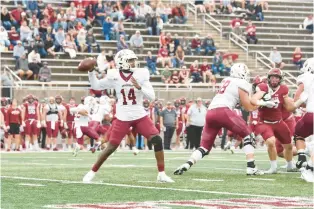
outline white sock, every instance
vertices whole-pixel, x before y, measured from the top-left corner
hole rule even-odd
[[[11,144],[12,151],[13,150],[15,150],[16,146],[16,144],[15,143]]]
[[[165,171],[161,171],[163,172],[159,172],[159,174],[163,175],[167,175],[165,173]]]
[[[202,159],[203,157],[202,153],[198,150],[198,149],[194,151],[190,157],[189,161],[193,163],[194,164],[198,161]],[[207,151],[207,149],[206,149],[202,147],[201,147],[206,153]]]
[[[29,140],[26,140],[25,142],[25,146],[26,148],[24,149],[28,150],[30,148],[30,144]]]
[[[5,150],[9,149],[8,148],[8,144],[5,143]]]
[[[49,144],[47,144],[47,148],[49,148],[50,150],[51,145]]]
[[[277,170],[277,160],[272,160],[274,161],[270,161],[271,165],[271,169],[273,170]]]
[[[35,149],[39,149],[39,145],[37,139],[34,143],[34,147]]]
[[[293,168],[293,161],[287,161],[287,168]]]
[[[63,150],[67,149],[66,148],[66,144],[64,143],[62,143]]]
[[[71,145],[69,143],[67,146],[68,149],[71,149]]]
[[[21,150],[23,150],[23,146],[21,144],[19,148]]]
[[[125,140],[122,140],[121,144],[123,149],[125,148]]]

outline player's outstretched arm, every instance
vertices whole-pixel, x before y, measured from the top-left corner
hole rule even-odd
[[[91,71],[93,72],[88,72],[90,84],[91,84],[91,88],[95,90],[102,90],[106,89],[113,88],[113,86],[111,82],[109,80],[107,76],[108,76],[108,75],[104,78],[99,80],[96,76],[95,71]]]
[[[257,106],[252,104],[250,100],[250,98],[248,92],[244,91],[244,90],[239,88],[239,93],[240,101],[242,105],[246,111],[253,111],[257,109],[258,108]]]
[[[155,100],[155,93],[153,88],[150,82],[148,81],[144,81],[143,85],[141,86],[141,90],[143,93],[145,98],[151,101]]]
[[[272,108],[276,106],[277,104],[275,102],[271,101],[271,99],[270,95],[263,91],[259,90],[258,86],[256,89],[257,90],[257,94],[256,92],[251,98],[250,101],[252,105],[259,106],[264,106],[270,108]]]

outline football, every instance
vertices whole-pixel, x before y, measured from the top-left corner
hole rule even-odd
[[[96,60],[93,58],[87,58],[83,60],[82,60],[78,66],[77,70],[78,69],[80,71],[86,72],[91,70],[95,67],[96,63]]]

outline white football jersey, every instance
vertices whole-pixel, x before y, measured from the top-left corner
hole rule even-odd
[[[121,71],[116,70],[111,72],[109,71],[107,75],[104,79],[98,80],[96,77],[95,72],[89,72],[89,78],[91,85],[92,89],[99,90],[113,88],[115,89],[118,100],[116,104],[116,118],[122,121],[129,121],[136,120],[143,117],[148,115],[143,106],[143,99],[154,100],[155,96],[154,90],[149,80],[149,71],[144,68],[139,68],[134,70],[134,72],[130,74],[126,74]],[[141,90],[139,90],[132,85],[131,79],[132,75],[141,87]]]
[[[309,112],[314,113],[314,74],[306,73],[303,74],[297,77],[297,83],[298,85],[302,83],[304,84],[304,92],[308,94],[308,98],[306,102],[306,112]]]
[[[74,123],[74,127],[88,126],[88,122],[90,121],[90,116],[84,116],[77,113],[81,110],[87,110],[85,111],[90,112],[90,107],[87,106],[82,104],[80,104],[76,107],[70,108],[70,112],[75,114]]]
[[[238,90],[239,88],[249,93],[250,94],[252,88],[251,85],[246,80],[237,78],[229,77],[223,80],[220,88],[218,92],[213,99],[208,108],[209,109],[213,109],[223,107],[227,107],[233,110],[238,103],[240,103],[239,93]]]
[[[92,121],[96,121],[101,123],[104,118],[104,117],[106,114],[110,114],[112,108],[111,105],[107,104],[108,105],[100,105],[98,104],[96,105],[92,108],[90,114],[91,112],[91,116],[92,120],[91,118]]]

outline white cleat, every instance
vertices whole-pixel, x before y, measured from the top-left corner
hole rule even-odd
[[[139,150],[135,147],[132,148],[133,153],[135,156],[139,154]]]
[[[190,169],[191,166],[187,163],[185,163],[179,167],[174,171],[174,175],[181,175],[185,172]]]
[[[79,145],[78,147],[77,145],[73,150],[72,155],[73,153],[73,157],[76,157],[80,149]]]
[[[305,181],[310,183],[314,183],[314,175],[313,171],[312,171],[308,169],[301,169],[301,178],[305,180]]]
[[[234,146],[231,146],[230,149],[231,154],[234,154],[235,148]]]
[[[174,180],[173,180],[168,176],[164,173],[166,172],[159,172],[157,178],[157,182],[164,183],[174,183]]]
[[[292,167],[287,167],[286,171],[289,172],[298,172],[299,170],[295,165],[294,163]]]
[[[271,168],[263,173],[267,174],[277,174],[277,169],[274,169]]]
[[[256,167],[255,168],[247,167],[246,171],[247,175],[264,175],[264,172],[260,170]]]
[[[91,183],[93,179],[95,176],[95,172],[91,170],[92,171],[90,171],[85,175],[83,179],[83,183]]]

